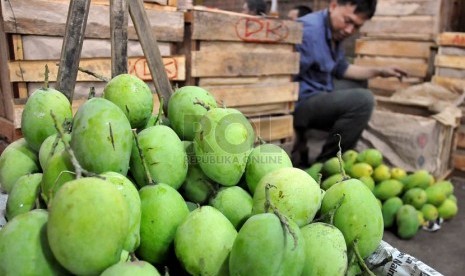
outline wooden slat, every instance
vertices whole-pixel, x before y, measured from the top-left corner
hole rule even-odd
[[[406,32],[417,34],[436,34],[438,30],[435,30],[435,22],[433,16],[407,16],[403,17],[374,17],[370,20],[365,23],[359,32],[364,33],[372,34],[385,33],[389,34],[396,33],[408,33]]]
[[[206,86],[237,85],[249,85],[256,84],[269,85],[267,86],[274,85],[278,85],[292,81],[292,77],[284,75],[283,76],[277,75],[279,76],[271,76],[249,77],[235,77],[223,78],[225,77],[217,78],[199,78],[198,85],[202,87]]]
[[[16,137],[15,132],[15,128],[13,122],[1,117],[0,118],[0,137],[5,138],[7,142],[11,143],[12,142],[14,141]]]
[[[8,69],[6,65],[9,58],[9,49],[7,43],[7,37],[4,31],[4,25],[0,23],[0,117],[5,118],[8,120],[13,121],[14,117],[13,102],[13,93],[11,84],[9,78],[9,74]],[[0,5],[0,16],[4,13],[3,6],[3,1]]]
[[[450,46],[461,47],[465,47],[465,33],[459,32],[444,32],[440,34],[439,34],[437,43],[442,46]]]
[[[421,41],[434,41],[435,37],[435,34],[425,34],[409,32],[401,33],[386,33],[374,32],[371,32],[367,33],[363,33],[366,37],[380,39],[398,40]],[[410,30],[407,31],[411,31],[411,28]]]
[[[15,61],[16,60],[24,60],[24,56],[22,38],[20,35],[12,35],[13,49],[13,53]],[[19,98],[26,98],[28,97],[27,86],[25,83],[18,83],[17,87]]]
[[[288,102],[281,102],[283,103],[278,103],[266,104],[251,106],[242,106],[234,107],[237,109],[242,112],[245,116],[249,117],[253,117],[267,115],[277,115],[275,114],[285,115],[289,114],[294,111],[294,103]]]
[[[441,67],[452,68],[461,69],[465,69],[465,56],[451,56],[441,55],[437,55],[435,59],[435,66]]]
[[[272,43],[287,43],[296,44],[301,42],[302,32],[302,24],[297,22],[288,20],[266,19],[268,18],[246,16],[236,13],[223,13],[212,11],[201,11],[195,10],[191,12],[192,20],[192,40],[199,40],[234,41],[261,42]]]
[[[463,171],[465,171],[465,150],[457,150],[452,154],[453,156],[453,160],[454,168]]]
[[[192,52],[191,73],[193,77],[234,76],[252,76],[269,75],[290,74],[294,74],[298,73],[299,67],[299,57],[298,53],[278,53],[274,54],[264,53],[251,53],[241,52],[231,53],[227,51],[221,52]]]
[[[383,57],[364,57],[360,58],[356,58],[354,63],[358,65],[369,66],[383,67],[385,66],[396,65],[407,72],[410,77],[418,77],[423,78],[427,75],[428,69],[428,65],[426,61],[422,59],[393,58]]]
[[[357,39],[355,47],[355,53],[361,55],[387,56],[398,57],[425,58],[429,58],[431,54],[431,48],[434,44],[430,42],[397,41],[381,40]]]
[[[456,133],[456,139],[457,147],[461,149],[465,149],[465,125],[461,125],[457,128]]]
[[[268,53],[272,54],[277,53],[287,53],[294,52],[294,45],[288,44],[259,43],[246,43],[242,42],[222,41],[200,41],[198,50],[205,52],[223,52],[226,48],[229,53],[234,52],[262,53]]]
[[[400,89],[404,89],[415,84],[419,84],[424,80],[420,79],[412,78],[407,79],[403,79],[402,82],[398,80],[400,79],[394,78],[373,78],[368,81],[369,83],[369,88],[372,89],[390,91],[394,92]]]
[[[266,141],[270,141],[288,138],[293,136],[293,115],[285,115],[283,116],[267,116],[255,118],[251,118],[250,121],[255,131],[256,135],[260,137]]]
[[[111,66],[112,78],[118,75],[127,73],[128,55],[128,36],[127,38],[128,16],[129,18],[127,0],[110,0],[110,9],[111,15],[110,19],[111,37],[111,55],[112,59]]]
[[[40,60],[36,61],[13,61],[8,63],[8,67],[10,72],[9,76],[12,82],[42,82],[44,79],[44,72],[45,64],[48,64],[50,72],[49,77],[49,81],[55,81],[57,74],[56,60]],[[185,57],[183,56],[164,57],[163,60],[167,74],[171,80],[184,80],[186,76],[185,69]],[[81,59],[79,66],[110,79],[111,65],[111,58],[97,58],[95,59]],[[143,57],[138,58],[129,58],[128,63],[129,73],[134,75],[146,81],[153,80],[147,65],[147,60]],[[85,73],[79,72],[77,77],[77,81],[98,81],[99,79]]]
[[[298,98],[298,83],[286,83],[288,84],[274,85],[270,86],[266,85],[247,85],[225,86],[205,86],[203,87],[213,95],[217,101],[229,107],[246,106],[252,106],[266,104],[285,102],[295,102]]]
[[[9,2],[13,8],[12,10],[9,5],[5,5],[7,9],[4,12],[4,21],[5,31],[8,33],[31,34],[53,36],[63,36],[65,32],[65,26],[67,17],[67,13],[69,4],[65,3],[40,0],[28,1],[30,0],[15,0]],[[160,41],[164,41],[179,42],[183,40],[184,26],[184,17],[182,12],[175,12],[151,10],[146,10],[148,15],[152,31]],[[91,38],[110,38],[109,10],[109,6],[93,5],[89,12],[88,23],[86,30],[86,37]],[[128,38],[135,40],[139,39],[131,19],[129,20],[128,31]]]
[[[440,46],[438,51],[438,55],[450,55],[461,56],[465,56],[465,46],[464,48],[452,46]]]
[[[435,75],[443,77],[453,78],[460,79],[465,79],[465,70],[461,69],[451,68],[440,67],[436,67],[435,70]]]
[[[22,38],[22,50],[24,54],[24,59],[29,60],[52,60],[60,58],[61,48],[63,41],[62,37],[39,36],[31,35],[17,35]],[[109,39],[85,39],[83,43],[81,54],[81,58],[90,58],[111,57],[111,44]],[[139,41],[129,40],[128,43],[128,57],[134,57],[143,56],[143,51]],[[172,50],[173,44],[169,42],[162,42],[158,44],[161,55],[164,56],[168,56],[172,55]],[[21,47],[14,44],[14,48]]]
[[[377,6],[375,16],[398,16],[421,15],[436,15],[440,12],[437,8],[437,4],[438,0],[411,0],[407,1],[403,0],[379,0]]]

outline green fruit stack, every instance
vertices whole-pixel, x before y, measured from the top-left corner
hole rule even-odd
[[[408,172],[399,167],[391,167],[384,163],[382,152],[373,148],[369,148],[359,152],[351,149],[341,154],[341,158],[334,157],[323,163],[315,163],[305,170],[316,181],[321,181],[321,188],[325,190],[347,178],[354,178],[359,180],[371,190],[380,204],[384,221],[384,227],[393,231],[402,239],[411,239],[422,226],[426,226],[440,219],[447,220],[452,219],[458,212],[457,200],[454,194],[454,184],[448,180],[436,180],[427,170],[419,170],[412,172]]]

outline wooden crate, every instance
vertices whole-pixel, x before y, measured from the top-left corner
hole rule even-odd
[[[439,48],[435,61],[435,74],[433,78],[433,82],[452,89],[461,90],[465,93],[465,33],[453,32],[444,32],[439,35],[437,41]],[[465,172],[465,118],[463,117],[456,133],[456,149],[453,154],[454,167]],[[465,114],[465,105],[463,102],[460,106],[462,110],[462,114]]]
[[[1,11],[0,46],[0,74],[1,78],[0,102],[0,136],[5,137],[7,141],[13,141],[20,135],[21,115],[25,103],[32,92],[41,87],[44,79],[44,70],[46,63],[50,71],[49,79],[53,88],[56,80],[69,4],[69,0],[38,0],[32,1],[16,0],[7,2],[2,1]],[[176,44],[182,41],[184,36],[184,14],[176,10],[174,1],[146,1],[145,5],[148,17],[158,42],[168,76],[173,83],[186,80],[186,71],[185,56],[177,54]],[[93,0],[89,13],[86,29],[86,33],[81,54],[80,67],[100,75],[108,79],[111,77],[111,56],[109,10],[108,0]],[[129,17],[128,36],[128,72],[142,79],[155,91],[150,72],[135,30]],[[73,107],[74,111],[86,99],[91,87],[95,87],[98,97],[102,92],[106,82],[88,74],[80,72],[77,77],[73,100]],[[159,107],[158,98],[154,96],[155,110]]]
[[[355,64],[377,66],[396,65],[408,72],[409,78],[400,81],[394,78],[388,79],[378,79],[370,80],[369,86],[375,94],[382,96],[391,96],[396,90],[431,80],[434,70],[434,59],[437,49],[435,39],[439,33],[451,28],[453,24],[453,1],[447,0],[378,0],[376,13],[373,18],[365,23],[360,30],[361,38],[356,41],[355,57]]]
[[[267,141],[280,140],[288,140],[293,136],[292,125],[292,113],[295,102],[298,98],[298,83],[292,81],[292,75],[298,73],[299,67],[299,55],[295,50],[295,44],[301,43],[302,29],[301,24],[293,21],[251,16],[236,13],[197,7],[186,13],[186,21],[185,36],[183,48],[186,59],[187,68],[186,85],[199,85],[211,92],[220,104],[240,110],[253,121],[259,117],[261,122],[266,115],[271,125],[269,129],[278,132],[261,136]]]

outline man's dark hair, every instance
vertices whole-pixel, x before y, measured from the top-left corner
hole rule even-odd
[[[346,5],[348,4],[356,6],[356,8],[354,12],[357,14],[364,14],[368,19],[372,18],[376,10],[377,0],[337,0],[338,5]]]
[[[267,14],[266,13],[267,6],[264,0],[247,0],[247,3],[248,9],[257,15]]]
[[[313,12],[312,8],[309,7],[304,5],[298,5],[293,8],[294,9],[298,10],[297,17],[301,17],[309,13],[311,13]]]

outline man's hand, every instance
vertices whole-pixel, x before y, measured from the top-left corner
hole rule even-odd
[[[403,77],[407,77],[409,75],[405,71],[395,66],[391,66],[387,67],[384,67],[379,69],[379,71],[378,75],[385,78],[388,77],[397,77],[401,82]]]

